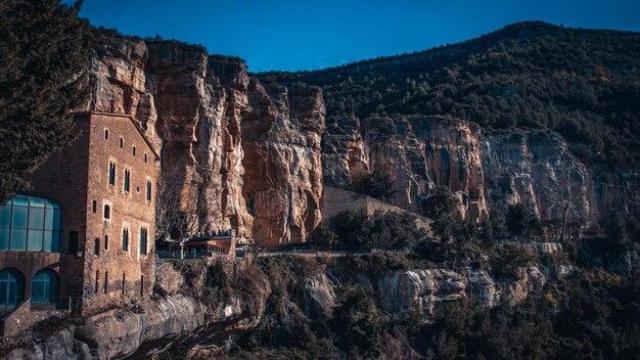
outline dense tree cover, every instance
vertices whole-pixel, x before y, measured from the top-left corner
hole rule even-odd
[[[508,129],[512,128],[549,129],[559,132],[570,142],[572,151],[584,161],[597,164],[637,166],[640,162],[640,33],[582,30],[557,27],[542,23],[520,23],[474,40],[418,53],[371,60],[337,68],[310,72],[260,74],[262,80],[286,83],[301,82],[323,86],[329,116],[353,113],[363,119],[378,114],[409,114],[446,115],[476,122],[487,129]]]
[[[28,186],[29,172],[55,148],[64,144],[72,137],[70,110],[79,106],[87,94],[78,84],[88,63],[92,40],[91,30],[86,22],[78,18],[79,3],[73,6],[64,5],[58,0],[25,1],[21,0],[2,0],[0,4],[0,204],[15,192]]]

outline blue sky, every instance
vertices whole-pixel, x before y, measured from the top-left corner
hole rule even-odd
[[[419,50],[468,39],[497,29],[510,23],[526,20],[542,20],[571,27],[604,28],[640,31],[640,0],[428,0],[360,0],[181,0],[85,0],[81,14],[95,25],[115,28],[124,33],[145,36],[158,35],[204,45],[212,53],[240,56],[246,60],[251,71],[284,70],[308,70],[338,65],[358,60]]]

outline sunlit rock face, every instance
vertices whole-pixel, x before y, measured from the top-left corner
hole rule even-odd
[[[485,308],[492,308],[503,303],[513,306],[521,303],[533,294],[539,294],[542,290],[547,281],[539,266],[532,266],[517,269],[516,279],[505,282],[499,282],[491,277],[486,271],[478,270],[469,270],[462,272],[458,272],[445,269],[421,269],[402,271],[390,273],[380,279],[377,285],[379,302],[381,306],[392,314],[399,315],[412,313],[421,315],[423,319],[430,320],[440,311],[444,303],[468,299],[478,306]]]
[[[484,190],[484,174],[482,166],[482,147],[479,127],[472,123],[438,117],[410,116],[370,118],[361,123],[352,118],[335,119],[328,128],[323,144],[324,174],[326,183],[344,187],[359,177],[374,171],[379,171],[389,174],[394,184],[394,194],[391,203],[409,210],[419,211],[421,197],[437,186],[449,187],[458,200],[458,212],[463,216],[470,219],[480,219],[486,216],[487,208]]]
[[[200,232],[233,228],[245,237],[250,237],[251,217],[247,212],[242,192],[244,170],[242,164],[243,154],[240,129],[241,116],[247,105],[247,87],[249,80],[245,65],[241,60],[207,55],[202,48],[173,43],[162,42],[149,44],[150,59],[148,64],[149,82],[156,99],[158,118],[156,129],[163,143],[162,154],[162,171],[165,178],[184,182],[183,200],[185,204],[195,204],[193,211],[197,211]]]
[[[321,91],[318,87],[293,86],[289,88],[277,86],[264,86],[256,81],[252,81],[249,90],[250,111],[244,117],[242,123],[244,158],[243,162],[246,172],[243,193],[251,213],[254,217],[253,228],[254,239],[259,243],[267,245],[275,245],[293,242],[305,242],[309,233],[321,222],[320,203],[323,188],[322,181],[322,165],[320,145],[324,124],[325,109]]]
[[[236,58],[210,55],[201,47],[170,41],[144,41],[125,38],[105,33],[101,37],[85,82],[92,96],[82,110],[129,114],[136,118],[161,156],[162,182],[178,183],[183,210],[197,213],[197,230],[203,232],[233,228],[244,239],[254,238],[272,244],[304,241],[321,220],[319,203],[322,191],[322,176],[320,141],[324,126],[324,105],[320,89],[311,87],[296,87],[267,91],[256,81],[250,80],[245,62]],[[246,206],[250,196],[253,210],[251,215]]]
[[[566,212],[569,219],[582,219],[591,217],[606,207],[615,192],[604,193],[597,185],[605,182],[593,180],[596,175],[574,156],[563,139],[555,133],[538,131],[484,131],[473,122],[436,116],[392,116],[371,118],[361,121],[352,117],[330,119],[323,141],[323,160],[325,183],[344,188],[360,176],[376,171],[387,173],[393,179],[395,193],[391,203],[412,211],[420,211],[420,199],[438,185],[452,190],[458,204],[458,213],[466,219],[480,221],[494,209],[502,209],[511,204],[524,204],[542,219],[561,219]],[[616,183],[631,184],[634,179],[616,178]]]

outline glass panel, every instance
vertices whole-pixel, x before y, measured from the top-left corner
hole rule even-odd
[[[60,224],[61,218],[61,214],[60,209],[47,209],[45,216],[45,229],[48,230],[58,230],[61,228]]]
[[[9,201],[5,206],[1,207],[0,208],[0,226],[10,226],[11,222],[11,204]]]
[[[17,229],[15,228],[11,230],[10,241],[10,250],[19,251],[26,251],[26,245],[27,229]]]
[[[16,195],[12,201],[14,205],[27,207],[29,206],[29,198],[25,196],[20,195]]]
[[[29,230],[28,233],[28,237],[27,250],[30,251],[42,251],[43,249],[43,231],[41,230]]]
[[[15,308],[18,302],[18,292],[17,285],[15,281],[9,281],[8,285],[8,297],[7,306],[8,310],[13,309]]]
[[[41,274],[37,274],[32,281],[31,300],[32,303],[38,304],[47,303],[46,292],[46,288],[48,282],[46,278],[35,278]]]
[[[43,247],[43,251],[49,252],[53,252],[57,251],[57,249],[53,247],[53,232],[51,231],[45,230],[44,232]]]
[[[10,230],[7,228],[0,228],[0,251],[4,250],[8,250],[9,246],[9,236]]]
[[[62,232],[60,231],[54,231],[51,245],[51,251],[54,252],[60,252],[61,250],[61,242],[60,240],[62,236]]]
[[[45,200],[40,198],[34,197],[29,197],[29,199],[30,207],[32,208],[36,207],[37,208],[44,208],[45,206]]]
[[[12,218],[12,223],[13,227],[24,228],[28,227],[27,226],[28,212],[28,207],[20,206],[15,206],[14,204]]]
[[[6,276],[6,274],[0,274],[0,313],[4,312],[8,310],[6,305],[7,301],[8,293],[8,284]]]
[[[33,206],[30,210],[29,217],[29,228],[32,229],[43,229],[44,227],[44,208],[33,208]]]

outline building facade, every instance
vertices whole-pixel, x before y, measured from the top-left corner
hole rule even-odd
[[[32,176],[30,193],[17,196],[0,209],[0,311],[6,324],[13,314],[36,318],[32,312],[41,308],[64,308],[86,315],[111,306],[142,302],[151,294],[154,278],[154,257],[156,184],[159,171],[159,157],[134,118],[123,114],[90,112],[76,115],[76,138],[45,161]]]

